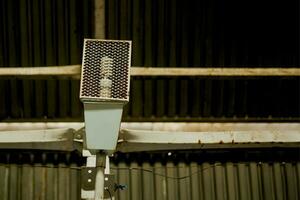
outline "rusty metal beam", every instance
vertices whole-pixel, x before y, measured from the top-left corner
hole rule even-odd
[[[122,123],[117,149],[117,151],[127,152],[142,151],[188,149],[225,148],[247,148],[292,147],[300,148],[300,123]],[[82,145],[82,140],[77,135],[85,124],[82,123],[0,123],[0,148],[23,148],[46,149],[74,150],[76,143],[80,149]]]
[[[74,129],[64,128],[62,129],[55,129],[33,130],[28,130],[6,131],[0,131],[0,149],[31,149],[48,150],[69,151],[80,150],[82,145],[74,140]]]
[[[251,131],[256,130],[263,131],[271,131],[300,130],[300,123],[277,123],[273,122],[267,123],[243,122],[121,122],[121,129],[129,129],[140,130],[157,131],[190,132],[205,132],[228,131]],[[83,122],[0,122],[0,131],[6,131],[29,130],[56,129],[68,128],[78,130],[85,126]]]
[[[156,131],[126,130],[127,129],[122,129],[120,135],[117,150],[123,152],[149,151],[166,150],[187,150],[194,149],[223,148],[251,148],[290,147],[300,148],[300,130],[270,131],[228,131],[206,132],[178,132]]]

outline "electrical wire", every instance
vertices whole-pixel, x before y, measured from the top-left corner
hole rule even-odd
[[[112,168],[110,169],[123,170],[140,170],[146,172],[152,173],[157,176],[163,177],[168,179],[181,180],[192,177],[193,175],[198,174],[198,173],[206,170],[216,166],[222,166],[222,164],[213,164],[215,165],[211,165],[207,167],[205,167],[194,172],[188,175],[179,177],[169,176],[159,173],[154,172],[153,170],[140,168],[131,167],[127,168]],[[176,168],[175,166],[174,168]]]
[[[9,167],[13,166],[20,167],[29,167],[29,166],[34,168],[37,167],[43,168],[54,169],[70,169],[81,170],[85,168],[85,166],[81,166],[77,167],[73,166],[59,166],[61,165],[57,166],[53,165],[52,166],[46,165],[29,164],[25,163],[27,164],[13,164],[15,163],[9,164],[4,164],[0,163],[0,166]]]
[[[154,170],[149,169],[145,169],[140,167],[112,167],[109,169],[116,170],[130,170],[130,171],[134,170],[138,170],[146,172],[151,173],[156,176],[159,176],[167,179],[180,180],[178,181],[194,176],[194,175],[217,166],[221,166],[225,165],[221,163],[217,163],[215,164],[211,164],[208,166],[193,172],[188,175],[182,176],[180,177],[170,176],[160,173],[155,172],[155,169],[164,169],[162,168],[169,169],[175,169],[186,168],[199,167],[199,165],[195,166],[185,167],[175,166],[177,167],[155,167],[151,168]],[[30,166],[34,167],[51,168],[58,168],[56,169],[63,168],[81,170],[85,168],[85,166],[78,167],[70,166],[56,166],[38,165],[34,165],[36,164]],[[240,162],[238,163],[229,163],[233,166],[236,166],[240,164],[249,164],[249,162]],[[111,200],[113,199],[111,191],[107,188],[105,188],[109,195]],[[0,166],[4,166],[8,167],[11,165],[7,164],[1,164],[0,162]],[[262,162],[257,162],[256,164],[257,166],[262,165]],[[17,166],[24,167],[24,165],[16,164],[12,165]],[[285,161],[280,164],[285,165]],[[113,194],[117,193],[116,192],[115,190]]]
[[[155,172],[155,169],[172,169],[189,168],[196,167],[198,168],[199,166],[179,167],[180,166],[174,167],[155,167],[151,168],[154,170],[149,169],[145,169],[140,167],[112,167],[109,169],[116,170],[138,170],[154,174],[154,175],[166,178],[168,179],[181,180],[192,177],[194,175],[214,167],[221,166],[225,165],[221,163],[216,163],[218,164],[212,164],[206,167],[204,167],[201,169],[197,170],[193,172],[188,175],[179,177],[172,176],[168,176],[164,174]],[[58,168],[66,169],[70,169],[81,170],[85,168],[85,166],[78,167],[72,166],[55,166],[39,165],[33,164],[32,167],[51,168],[60,169]],[[230,163],[233,165],[245,164],[249,164],[249,162],[242,162],[244,163],[238,162],[240,163]],[[0,162],[0,166],[10,167],[12,165],[6,164],[1,164]],[[16,164],[11,164],[14,166],[16,166],[23,167],[27,165]],[[262,164],[262,162],[258,162],[257,165],[257,166]],[[281,164],[283,165],[286,163],[282,162]]]
[[[138,167],[122,167],[124,168],[111,167],[111,169],[116,170],[138,170],[150,173],[152,173],[157,176],[163,177],[169,179],[176,179],[180,180],[188,178],[202,171],[204,171],[213,167],[217,166],[221,166],[223,164],[219,163],[221,164],[215,164],[198,170],[188,175],[180,177],[169,176],[153,171],[158,168],[153,168],[154,170],[146,169]],[[84,166],[80,167],[64,166],[56,166],[38,165],[32,165],[32,167],[52,168],[56,168],[57,169],[61,168],[66,169],[70,169],[81,170],[85,168]],[[17,164],[13,166],[17,166],[24,167],[24,165],[19,165]],[[178,167],[167,167],[169,168],[178,169]],[[2,165],[3,166],[9,167],[9,165],[7,164]],[[1,164],[0,165],[1,166]]]
[[[105,189],[109,194],[111,200],[112,200],[112,196],[110,190],[106,188]]]

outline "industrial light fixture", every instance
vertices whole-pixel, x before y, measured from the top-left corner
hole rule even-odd
[[[131,41],[113,40],[85,39],[84,42],[80,91],[80,98],[84,105],[85,131],[87,149],[104,150],[110,151],[116,148],[120,125],[122,115],[123,107],[129,100],[130,67],[131,63]]]

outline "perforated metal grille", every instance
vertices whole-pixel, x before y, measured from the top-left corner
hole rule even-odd
[[[129,101],[129,74],[131,50],[131,42],[129,41],[93,40],[85,40],[82,68],[80,96],[81,100],[92,100],[96,101],[109,100],[114,100]]]

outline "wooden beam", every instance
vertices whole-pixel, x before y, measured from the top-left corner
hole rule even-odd
[[[159,68],[131,67],[131,75],[134,76],[300,76],[300,68]]]
[[[57,66],[37,67],[14,67],[0,68],[0,76],[69,76],[73,77],[78,78],[81,72],[81,65],[69,65],[67,66]]]
[[[104,39],[105,37],[105,0],[94,0],[94,38],[97,39]]]
[[[300,76],[300,68],[161,68],[131,67],[131,76]],[[68,76],[76,79],[80,78],[81,69],[81,65],[69,65],[67,66],[58,66],[36,67],[14,67],[0,68],[0,76]]]

